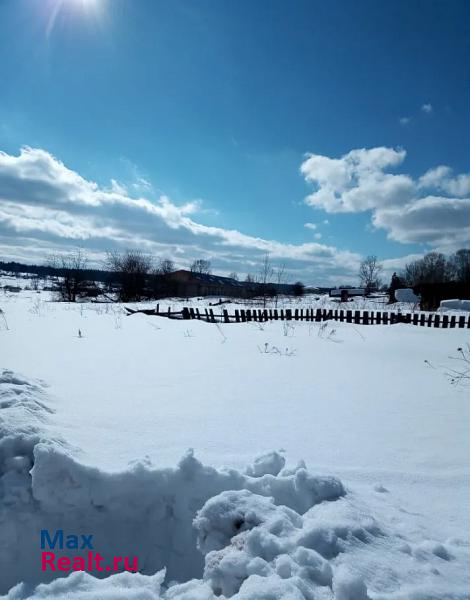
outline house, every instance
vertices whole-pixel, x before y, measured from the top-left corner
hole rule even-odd
[[[165,275],[165,280],[170,284],[175,296],[183,297],[206,296],[220,296],[243,297],[247,294],[247,284],[228,277],[224,277],[210,274],[193,272],[181,269]]]

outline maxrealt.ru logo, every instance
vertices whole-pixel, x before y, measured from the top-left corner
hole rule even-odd
[[[93,534],[72,534],[64,535],[64,530],[60,529],[51,533],[47,530],[41,530],[40,534],[41,558],[41,571],[84,571],[93,572],[125,571],[138,572],[138,559],[135,555],[131,560],[129,556],[112,556],[110,561],[106,562],[104,556],[94,550],[93,539]],[[69,556],[56,554],[55,550],[66,551],[80,551],[81,554]]]

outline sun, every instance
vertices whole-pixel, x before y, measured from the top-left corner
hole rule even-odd
[[[97,9],[100,4],[102,4],[103,0],[66,0],[66,2],[75,4],[87,10],[93,9]]]
[[[107,0],[52,0],[52,8],[49,13],[46,31],[47,38],[51,35],[56,26],[56,22],[62,15],[66,15],[72,19],[79,18],[81,15],[92,18],[93,20],[98,21],[104,16],[105,7]]]

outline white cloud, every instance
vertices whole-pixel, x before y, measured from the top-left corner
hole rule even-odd
[[[288,244],[247,235],[242,232],[205,225],[195,218],[203,212],[200,200],[177,205],[164,195],[154,202],[143,196],[134,197],[130,195],[131,185],[125,185],[113,179],[106,189],[86,179],[67,167],[49,153],[41,149],[23,148],[17,157],[0,152],[0,235],[2,247],[12,246],[12,254],[17,255],[21,239],[25,248],[67,248],[81,244],[95,257],[103,256],[106,250],[115,248],[138,247],[157,256],[176,256],[179,266],[187,266],[196,256],[212,258],[215,267],[227,271],[256,271],[264,253],[269,252],[273,261],[281,260],[287,263],[290,272],[303,277],[306,281],[327,282],[330,278],[356,271],[360,258],[358,254],[315,242],[300,244]],[[37,251],[31,254],[37,260]],[[146,186],[140,182],[139,189]]]
[[[331,158],[321,155],[309,154],[299,169],[307,181],[315,185],[316,190],[306,198],[306,203],[311,206],[324,209],[328,212],[358,212],[372,209],[379,205],[385,206],[403,202],[412,197],[415,186],[413,181],[408,175],[395,175],[386,173],[385,169],[396,167],[404,161],[406,153],[403,149],[379,148],[353,150],[338,159]]]
[[[442,165],[435,168],[428,170],[424,175],[419,178],[419,186],[424,189],[434,189],[452,195],[459,197],[470,195],[470,173],[460,174],[456,176],[453,175],[453,170],[447,166]]]
[[[412,120],[411,117],[408,117],[404,116],[399,119],[399,123],[404,126],[408,125],[411,121]]]
[[[305,202],[312,207],[322,209],[329,213],[370,211],[373,226],[386,230],[390,239],[403,243],[421,243],[438,245],[451,248],[470,243],[470,173],[455,175],[450,167],[442,165],[428,171],[416,181],[407,174],[392,174],[385,171],[402,164],[406,155],[405,151],[380,147],[380,148],[353,150],[338,159],[317,155],[309,155],[300,167],[306,181],[315,184],[316,190],[306,198]]]
[[[424,103],[421,107],[422,112],[429,115],[429,114],[433,113],[433,107],[431,103]]]
[[[376,211],[373,217],[374,226],[386,229],[390,238],[401,243],[419,242],[453,248],[470,243],[470,199],[428,196],[423,198],[416,199],[405,206],[383,209]]]
[[[322,238],[322,234],[320,233],[316,233],[315,232],[314,237],[316,240],[320,240]]]
[[[317,225],[314,223],[308,222],[304,224],[304,227],[309,229],[311,230],[315,230],[317,229]]]

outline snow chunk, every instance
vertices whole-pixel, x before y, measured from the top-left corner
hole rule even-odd
[[[352,574],[347,569],[339,569],[334,578],[333,588],[335,595],[335,600],[371,600],[367,593],[367,589],[362,579],[359,577]]]
[[[286,462],[284,456],[278,452],[271,452],[257,457],[252,465],[248,467],[246,471],[247,475],[254,477],[260,477],[266,474],[270,474],[276,476],[279,474],[284,467]]]

